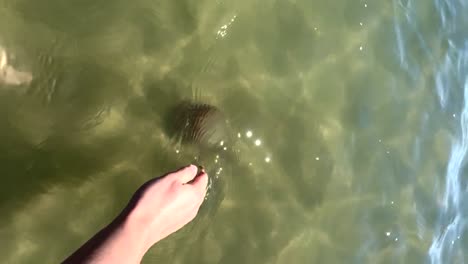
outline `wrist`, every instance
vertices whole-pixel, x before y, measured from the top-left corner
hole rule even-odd
[[[148,226],[145,220],[139,217],[132,212],[126,214],[123,218],[121,225],[121,229],[125,236],[129,238],[132,243],[137,247],[138,251],[145,251],[147,248],[149,234],[148,236]],[[142,252],[143,255],[146,252]]]

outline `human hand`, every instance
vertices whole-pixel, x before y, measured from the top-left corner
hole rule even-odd
[[[208,182],[208,177],[203,168],[197,175],[198,169],[194,164],[174,172],[166,175],[157,179],[152,180],[143,185],[134,195],[129,205],[131,207],[130,218],[132,222],[146,229],[145,233],[146,237],[145,248],[148,249],[157,242],[177,231],[194,219],[196,216],[205,196]]]
[[[6,50],[0,45],[0,84],[13,85],[17,85],[30,84],[33,78],[32,74],[29,72],[25,72],[19,71],[9,64],[8,57]]]
[[[139,263],[149,248],[162,239],[177,231],[195,218],[204,199],[209,178],[203,169],[197,174],[198,169],[194,164],[177,171],[152,180],[144,184],[133,196],[128,205],[117,218],[95,235],[63,262],[68,264],[83,263]]]

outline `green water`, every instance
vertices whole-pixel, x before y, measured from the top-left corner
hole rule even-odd
[[[76,0],[0,0],[0,46],[5,49],[11,68],[32,75],[32,81],[16,84],[0,79],[0,256],[2,263],[58,263],[117,214],[140,184],[151,178],[188,163],[203,164],[211,177],[208,197],[197,219],[181,231],[160,243],[145,256],[144,263],[461,263],[468,257],[468,240],[466,175],[463,164],[467,150],[465,129],[468,119],[464,98],[468,61],[467,2],[462,0],[431,1],[291,0],[262,1]],[[162,129],[169,107],[187,99],[215,105],[224,112],[229,121],[226,143],[217,150],[177,143]]]

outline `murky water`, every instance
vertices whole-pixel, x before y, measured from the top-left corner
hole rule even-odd
[[[211,178],[209,195],[196,221],[150,250],[143,263],[464,263],[468,256],[468,183],[465,164],[468,147],[468,2],[464,0],[424,0],[238,1],[117,1],[0,0],[0,209],[0,255],[3,263],[56,263],[69,254],[107,222],[121,209],[135,189],[146,180],[190,162],[204,164]],[[228,119],[225,139],[216,148],[178,142],[163,128],[170,108],[186,99],[216,106]]]

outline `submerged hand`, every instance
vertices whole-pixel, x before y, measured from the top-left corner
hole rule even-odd
[[[150,247],[155,243],[180,229],[195,218],[206,194],[206,190],[208,182],[208,176],[203,170],[197,175],[198,167],[191,165],[162,177],[151,181],[142,186],[135,194],[129,206],[134,207],[131,213],[132,219],[147,227],[147,246]]]
[[[194,164],[145,183],[133,196],[129,204],[118,217],[87,242],[62,263],[139,263],[149,248],[162,239],[177,231],[195,218],[204,199],[208,182],[208,176],[203,170],[197,174],[198,169]]]

